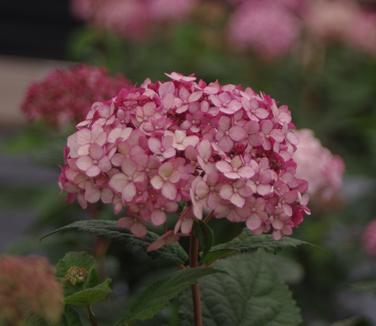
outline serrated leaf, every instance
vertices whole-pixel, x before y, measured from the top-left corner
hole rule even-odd
[[[253,325],[262,326],[282,326],[287,325],[292,326],[301,324],[301,318],[297,307],[288,288],[281,280],[273,268],[268,255],[261,250],[255,253],[238,255],[224,260],[217,261],[213,266],[228,273],[211,275],[200,281],[201,297],[202,301],[204,326],[226,326],[230,325],[245,326]],[[180,313],[182,326],[193,326],[192,305],[191,295],[187,292],[180,298],[181,304]]]
[[[111,292],[110,282],[109,278],[103,282],[93,287],[84,289],[76,292],[68,296],[66,296],[64,300],[65,304],[78,305],[78,306],[83,305],[90,305],[102,300],[106,299]]]
[[[144,238],[137,238],[127,230],[123,228],[119,228],[116,221],[106,220],[100,220],[84,220],[75,222],[55,230],[45,235],[42,239],[55,233],[67,231],[76,231],[89,233],[109,239],[122,242],[131,250],[138,252],[140,250],[146,252],[147,247],[159,237],[158,235],[152,232],[148,232]],[[158,258],[170,261],[177,264],[184,264],[188,259],[187,253],[184,250],[178,243],[176,243],[162,247],[160,250],[149,252],[147,254],[153,258]]]
[[[199,240],[200,246],[201,255],[201,259],[204,259],[205,257],[208,253],[214,242],[214,235],[213,230],[210,228],[211,227],[202,221],[195,221],[193,228],[193,233],[195,237]]]
[[[309,244],[308,242],[301,240],[289,237],[285,237],[280,240],[274,240],[271,235],[253,235],[246,229],[244,229],[239,236],[228,242],[214,246],[212,249],[212,251],[216,250],[229,249],[244,253],[245,252],[251,251],[259,249],[263,249],[271,251],[288,247],[296,247],[301,245],[305,245]]]
[[[125,315],[116,325],[126,326],[129,321],[150,319],[164,307],[168,304],[170,300],[174,298],[187,288],[196,282],[201,278],[208,275],[221,272],[221,271],[211,268],[205,268],[202,267],[198,268],[187,268],[176,272],[163,279],[153,283],[139,292],[130,302],[127,307],[127,311]]]

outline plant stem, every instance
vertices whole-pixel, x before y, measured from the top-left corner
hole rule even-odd
[[[194,283],[191,288],[192,292],[192,296],[194,311],[194,325],[197,326],[203,326],[202,315],[201,301],[200,292],[200,288],[198,283]],[[190,237],[190,264],[191,268],[195,268],[199,266],[198,260],[199,256],[199,240],[192,234]]]
[[[87,312],[90,323],[93,326],[98,326],[98,322],[97,321],[94,313],[90,305],[88,305],[87,308]]]

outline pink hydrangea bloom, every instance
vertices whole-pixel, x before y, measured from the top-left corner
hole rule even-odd
[[[250,49],[254,51],[259,56],[266,59],[271,59],[283,56],[289,52],[296,42],[298,38],[300,30],[300,26],[299,22],[291,10],[283,4],[275,1],[266,0],[264,1],[246,1],[237,8],[230,19],[229,28],[229,35],[231,42],[241,48]]]
[[[198,0],[150,0],[149,3],[151,12],[153,19],[158,20],[174,20],[183,18],[187,16],[190,12]]]
[[[376,220],[372,220],[366,227],[363,232],[362,238],[363,246],[364,249],[367,254],[371,256],[376,256]]]
[[[100,201],[113,204],[116,212],[127,206],[125,216],[118,223],[138,236],[144,236],[148,223],[160,227],[175,213],[180,214],[172,233],[168,232],[151,248],[158,247],[178,236],[190,234],[194,220],[200,220],[209,214],[214,218],[226,218],[233,222],[243,222],[255,234],[271,232],[276,240],[291,232],[300,224],[307,209],[307,183],[295,176],[296,165],[293,159],[297,141],[290,113],[286,106],[279,107],[273,99],[264,94],[258,94],[251,89],[229,84],[222,85],[217,82],[208,83],[193,76],[170,73],[168,81],[152,82],[148,79],[139,87],[124,88],[112,101],[95,103],[84,121],[78,124],[76,133],[69,137],[65,154],[65,165],[61,170],[60,185],[69,195],[69,200],[77,199],[81,206]],[[179,210],[181,201],[185,203],[184,211]]]
[[[354,48],[359,49],[364,52],[374,56],[376,55],[376,14],[372,13],[365,12],[361,12],[355,17],[354,22],[351,27],[347,31],[345,38],[345,42]]]
[[[358,13],[359,8],[354,1],[346,0],[336,0],[332,1],[324,0],[320,0],[316,1],[309,1],[307,5],[308,5],[305,15],[305,23],[311,33],[321,38],[341,38],[346,33],[347,29],[353,27],[354,18]]]
[[[153,25],[163,22],[175,21],[183,18],[189,14],[197,0],[108,0],[104,1],[92,0],[72,0],[71,4],[73,13],[78,17],[96,26],[109,30],[127,38],[136,39],[142,39],[153,29]]]
[[[39,315],[47,321],[54,324],[58,322],[63,311],[63,291],[59,283],[56,279],[53,267],[48,262],[45,258],[41,257],[0,256],[0,325],[20,325],[28,317],[33,314]]]
[[[344,171],[344,162],[340,157],[331,153],[327,148],[323,147],[318,139],[314,137],[313,131],[307,129],[303,129],[296,132],[299,140],[297,151],[295,152],[294,157],[297,163],[297,176],[308,181],[308,191],[310,195],[322,197],[319,199],[328,200],[339,190],[342,185],[342,179]]]
[[[64,70],[56,70],[51,73],[42,81],[33,83],[28,90],[21,108],[28,118],[32,120],[43,120],[55,126],[63,126],[68,123],[76,123],[84,119],[93,102],[110,99],[119,92],[119,90],[129,84],[127,80],[120,76],[114,77],[109,76],[105,69],[81,65]]]
[[[376,16],[363,9],[356,1],[346,0],[320,0],[316,1],[308,1],[304,16],[304,22],[309,32],[317,38],[328,40],[338,40],[346,43],[356,49],[372,54],[376,54]]]

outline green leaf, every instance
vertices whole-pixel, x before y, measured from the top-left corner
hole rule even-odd
[[[61,326],[79,326],[83,325],[78,312],[73,308],[70,306],[65,306],[65,308],[61,324]]]
[[[239,236],[228,242],[214,246],[211,251],[217,250],[228,249],[243,253],[246,252],[253,251],[257,249],[263,249],[271,251],[288,247],[296,247],[301,245],[305,245],[309,244],[308,242],[293,238],[289,237],[285,237],[280,240],[274,240],[271,235],[252,235],[248,229],[244,229]]]
[[[84,289],[80,291],[74,293],[68,296],[66,296],[64,300],[65,304],[78,305],[78,306],[83,305],[89,305],[105,299],[106,299],[111,292],[110,284],[110,280],[108,278],[106,281],[93,287]]]
[[[201,259],[204,259],[205,257],[208,253],[214,242],[214,235],[213,230],[210,228],[211,227],[202,221],[196,221],[194,224],[193,229],[193,233],[196,238],[198,238],[200,245],[201,255]]]
[[[127,325],[127,322],[134,320],[141,320],[150,319],[164,307],[168,304],[170,300],[174,298],[191,285],[197,282],[198,279],[208,275],[220,272],[221,271],[211,268],[188,268],[174,272],[174,273],[163,279],[153,283],[136,294],[127,306],[127,311],[125,315],[116,325]]]
[[[234,255],[238,253],[238,251],[237,250],[227,249],[220,249],[216,250],[213,250],[209,252],[203,260],[203,263],[209,265],[215,262],[216,260],[226,258]]]
[[[272,267],[271,255],[266,255],[264,251],[260,250],[255,253],[238,255],[215,262],[214,267],[228,273],[211,275],[200,281],[204,326],[224,326],[233,325],[242,326],[255,325],[259,326],[298,325],[302,322],[298,309],[287,286],[281,280],[278,274]],[[181,304],[180,313],[182,326],[193,326],[192,303],[191,295],[187,291],[180,298]]]
[[[96,220],[84,220],[75,222],[55,230],[45,235],[42,239],[58,232],[69,231],[76,231],[89,233],[116,241],[122,242],[131,250],[137,253],[140,251],[146,252],[146,248],[160,236],[152,232],[148,232],[144,238],[138,238],[131,234],[128,230],[118,227],[116,221],[106,220]],[[146,253],[153,258],[159,258],[178,264],[184,264],[188,259],[187,253],[184,250],[178,243],[174,243],[174,244],[162,247],[160,250]]]

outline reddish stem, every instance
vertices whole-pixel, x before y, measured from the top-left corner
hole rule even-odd
[[[200,292],[200,288],[198,283],[196,283],[191,286],[194,312],[194,325],[197,326],[203,326],[202,316],[201,299]],[[199,266],[198,260],[199,256],[199,241],[195,236],[194,238],[193,233],[190,237],[190,264],[191,268],[195,268]]]

